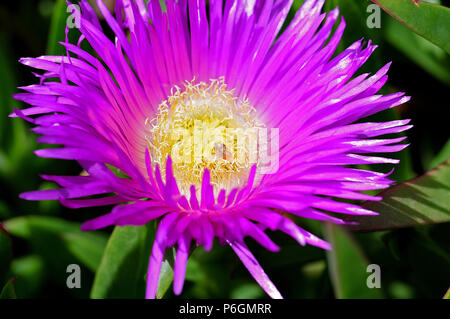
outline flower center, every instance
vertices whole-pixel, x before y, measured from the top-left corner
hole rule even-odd
[[[191,185],[195,185],[198,196],[205,167],[209,170],[212,184],[216,193],[221,189],[228,191],[236,187],[241,187],[246,184],[251,167],[257,163],[258,159],[257,153],[258,129],[264,126],[256,119],[256,111],[249,103],[247,99],[239,100],[235,97],[232,90],[228,90],[223,78],[216,80],[212,80],[208,83],[191,81],[184,84],[184,88],[175,87],[166,101],[160,104],[157,116],[148,122],[149,126],[149,133],[147,137],[150,152],[154,165],[158,164],[164,177],[166,161],[168,156],[172,157],[173,172],[176,179],[181,193],[187,195]]]

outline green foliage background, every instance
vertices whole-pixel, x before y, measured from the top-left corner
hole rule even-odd
[[[449,118],[450,61],[448,47],[450,40],[450,14],[443,1],[429,1],[443,7],[421,3],[422,9],[412,7],[409,0],[400,0],[394,6],[390,0],[376,1],[404,24],[383,12],[380,29],[368,29],[367,22],[369,0],[326,0],[326,11],[338,6],[348,25],[339,51],[362,37],[373,40],[379,47],[361,72],[374,72],[389,61],[393,61],[388,84],[382,89],[384,93],[404,90],[413,100],[398,108],[376,115],[370,120],[383,121],[410,117],[414,126],[407,134],[411,146],[397,155],[402,161],[392,176],[400,183],[421,175],[439,166],[436,170],[386,192],[386,199],[377,208],[385,219],[362,219],[360,228],[346,229],[302,219],[296,221],[315,234],[323,236],[334,245],[331,254],[314,247],[301,247],[285,236],[274,232],[274,239],[283,249],[274,255],[248,240],[250,248],[284,296],[290,298],[442,298],[450,285],[450,224],[450,162],[438,166],[450,157]],[[56,185],[40,180],[39,174],[67,175],[80,173],[80,167],[74,162],[38,158],[32,153],[38,146],[28,124],[21,120],[7,118],[13,109],[25,107],[10,97],[19,90],[15,87],[37,83],[30,70],[18,63],[18,58],[48,54],[59,54],[63,52],[57,42],[63,39],[67,14],[64,0],[20,0],[0,3],[0,188],[0,298],[143,298],[146,268],[155,230],[153,223],[143,227],[127,227],[87,233],[79,231],[81,222],[107,212],[108,208],[70,210],[53,201],[27,202],[19,199],[18,194],[28,190],[52,188]],[[206,253],[198,247],[189,260],[185,288],[181,298],[267,298],[230,249],[216,244],[212,252]],[[170,250],[164,263],[158,297],[174,298],[171,289],[173,255]],[[66,266],[73,263],[82,266],[82,289],[68,289],[66,285]],[[380,264],[382,282],[381,289],[367,289],[367,264]],[[290,19],[303,1],[296,0]],[[389,167],[377,166],[379,170],[388,171]],[[440,32],[434,32],[437,21]]]

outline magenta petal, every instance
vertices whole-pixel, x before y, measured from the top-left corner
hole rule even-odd
[[[155,299],[157,291],[161,267],[166,247],[167,239],[167,234],[169,229],[172,225],[178,216],[174,213],[165,216],[160,222],[154,242],[148,268],[147,277],[146,299]]]
[[[283,298],[275,286],[270,280],[266,274],[253,255],[245,245],[237,242],[227,242],[232,248],[246,267],[251,274],[261,287],[271,298],[276,299],[281,299]]]
[[[149,263],[147,275],[146,299],[155,299],[157,291],[160,272],[164,254],[165,247],[155,240],[152,250],[152,252]]]
[[[174,279],[173,283],[174,293],[177,295],[181,294],[184,282],[187,262],[189,254],[190,239],[186,236],[182,236],[179,241],[179,244],[175,261],[174,272]]]
[[[145,224],[152,220],[160,217],[169,212],[168,208],[160,206],[161,203],[149,201],[139,201],[135,203],[116,206],[110,213],[88,221],[83,224],[81,229],[84,231],[89,230],[95,230],[113,225],[124,226],[132,225],[133,226],[140,226]]]

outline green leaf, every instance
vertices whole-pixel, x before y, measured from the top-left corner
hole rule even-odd
[[[60,254],[67,257],[67,255],[74,257],[83,264],[93,271],[98,268],[107,240],[105,235],[99,232],[82,232],[80,229],[81,224],[67,221],[58,218],[43,216],[27,216],[14,218],[6,221],[4,225],[8,232],[15,236],[29,240],[38,252],[57,266],[61,266]]]
[[[10,233],[15,236],[21,237],[25,239],[31,239],[32,233],[32,228],[36,228],[43,232],[48,232],[57,234],[67,232],[80,232],[81,234],[80,228],[81,224],[64,220],[59,218],[43,216],[30,216],[26,216],[13,218],[4,222],[5,229]]]
[[[145,290],[146,274],[150,255],[155,233],[155,223],[153,222],[146,225],[138,227],[130,226],[123,226],[115,228],[109,240],[96,275],[91,292],[91,298],[99,299],[102,298],[143,298],[145,295]],[[157,296],[161,299],[173,279],[173,275],[170,265],[165,261],[162,268]]]
[[[11,278],[3,288],[0,293],[0,299],[15,299],[17,298],[14,287],[13,283],[15,279],[13,278]]]
[[[162,264],[159,280],[158,285],[157,295],[157,299],[162,299],[172,283],[174,277],[173,268],[171,264],[168,260],[164,260]]]
[[[387,41],[398,50],[420,67],[445,84],[450,85],[450,66],[447,59],[448,55],[444,50],[414,33],[409,31],[405,26],[393,19],[391,19],[386,22],[386,26],[384,29]]]
[[[57,42],[65,40],[65,29],[68,16],[67,9],[67,4],[65,0],[57,0],[54,7],[50,26],[49,35],[47,43],[47,54],[52,55],[60,55],[64,54],[64,47]]]
[[[411,30],[432,42],[443,49],[448,53],[450,53],[450,35],[448,31],[450,27],[450,9],[443,6],[420,1],[416,4],[411,0],[371,0],[375,3],[379,5],[388,13]]]
[[[436,168],[419,177],[403,183],[396,185],[381,193],[383,200],[379,202],[367,202],[362,205],[365,208],[378,212],[379,216],[348,216],[345,221],[360,223],[356,225],[347,226],[349,230],[360,231],[368,231],[388,229],[417,226],[417,225],[441,223],[450,221],[450,203],[449,199],[450,181],[450,159]]]
[[[15,236],[27,239],[31,236],[28,222],[27,217],[16,217],[18,218],[13,218],[8,220],[4,222],[4,226],[6,230]]]
[[[338,226],[327,223],[324,227],[324,232],[326,239],[332,244],[332,250],[327,251],[327,256],[330,275],[336,298],[342,299],[353,298],[361,299],[370,298],[381,298],[382,294],[379,288],[369,288],[367,285],[367,280],[371,273],[367,271],[368,262],[361,249],[353,237],[342,228]]]

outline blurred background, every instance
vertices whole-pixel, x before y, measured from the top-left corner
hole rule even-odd
[[[140,238],[151,235],[153,225],[149,225],[145,231],[132,231],[121,239],[131,248],[122,254],[113,279],[105,286],[92,289],[96,271],[107,263],[102,257],[109,237],[113,229],[88,233],[79,232],[81,222],[107,212],[110,208],[92,208],[72,210],[63,207],[56,201],[28,202],[18,198],[20,192],[56,187],[51,183],[41,181],[39,174],[69,175],[81,173],[77,162],[37,158],[32,151],[39,147],[29,125],[22,120],[7,118],[14,108],[24,108],[21,103],[12,99],[11,95],[19,91],[17,87],[38,83],[31,69],[19,64],[19,58],[59,54],[64,52],[57,42],[64,39],[64,27],[68,16],[65,1],[52,0],[1,1],[0,9],[0,291],[3,286],[3,296],[22,298],[34,298],[143,297],[145,269],[152,241]],[[282,234],[274,234],[274,239],[283,249],[275,255],[249,241],[250,248],[284,296],[290,298],[442,298],[450,285],[450,258],[449,223],[445,223],[371,232],[345,233],[308,220],[298,219],[299,224],[336,244],[336,255],[313,247],[301,247]],[[363,37],[378,44],[378,48],[360,72],[375,72],[389,61],[393,62],[383,93],[403,91],[412,97],[411,101],[393,110],[386,111],[375,116],[370,120],[383,121],[412,118],[413,128],[406,133],[411,146],[397,155],[401,162],[392,176],[399,183],[423,174],[450,157],[449,122],[450,58],[444,50],[412,32],[384,12],[381,16],[381,28],[367,28],[369,0],[327,0],[325,8],[328,12],[337,5],[348,24],[339,51]],[[211,253],[205,253],[202,248],[196,249],[188,265],[187,280],[182,298],[265,298],[265,295],[230,249],[216,244]],[[365,268],[369,263],[381,266],[381,289],[368,289],[364,283],[368,274]],[[78,264],[81,268],[81,289],[69,289],[66,284],[67,274],[66,269],[68,264]],[[302,1],[296,1],[290,14],[291,18]],[[388,172],[391,168],[377,166],[378,171]],[[173,298],[169,288],[163,297]],[[442,198],[448,208],[450,198]],[[431,1],[438,4],[449,5],[441,1]]]

